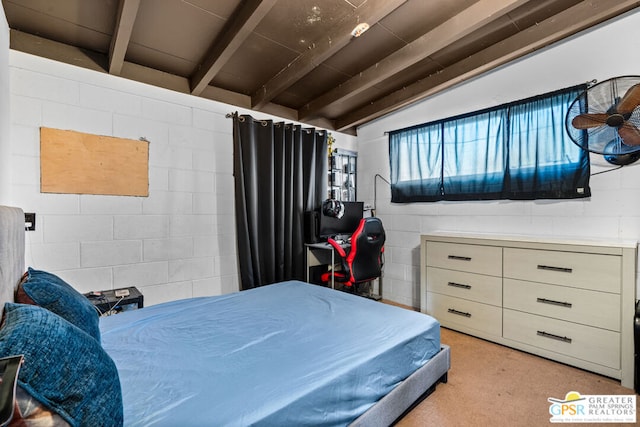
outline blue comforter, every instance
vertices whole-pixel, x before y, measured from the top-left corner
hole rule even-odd
[[[426,315],[295,280],[222,296],[187,299],[157,305],[100,319],[103,346],[115,361],[123,387],[125,426],[298,426],[347,425],[438,352],[440,348],[439,322]]]

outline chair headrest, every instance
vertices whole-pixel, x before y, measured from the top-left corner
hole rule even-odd
[[[380,219],[376,217],[368,217],[361,220],[361,225],[363,225],[361,234],[367,236],[367,241],[376,241],[380,240],[384,243],[386,236],[384,228]]]

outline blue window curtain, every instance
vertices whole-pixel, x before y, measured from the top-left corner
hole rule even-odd
[[[392,203],[449,200],[532,199],[582,198],[590,196],[589,181],[590,169],[588,152],[575,145],[566,133],[564,119],[571,102],[586,89],[585,84],[543,95],[477,112],[390,132],[389,139]]]

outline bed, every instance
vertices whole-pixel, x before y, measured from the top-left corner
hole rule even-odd
[[[82,377],[102,376],[105,382],[95,387],[92,392],[110,389],[121,391],[122,417],[113,421],[113,425],[140,426],[260,425],[297,426],[386,426],[392,424],[417,402],[433,390],[438,382],[446,382],[450,361],[449,347],[441,343],[438,322],[429,316],[327,288],[297,281],[289,281],[226,295],[174,301],[99,319],[97,332],[92,329],[79,333],[86,347],[99,343],[93,348],[107,368],[88,373],[97,364],[90,361],[82,366]],[[0,272],[2,304],[9,320],[18,310],[39,310],[10,302],[24,272],[24,218],[21,209],[0,207]],[[73,426],[76,408],[67,410],[58,411]],[[112,412],[102,407],[101,412],[87,415],[104,421]],[[81,405],[80,416],[94,410],[96,405]],[[0,329],[0,352],[3,347],[4,332]],[[25,381],[19,382],[23,389],[33,391]],[[74,356],[72,366],[84,360]],[[28,356],[20,374],[30,365]],[[29,275],[44,274],[29,269]]]

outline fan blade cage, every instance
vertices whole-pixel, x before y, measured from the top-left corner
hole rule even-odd
[[[640,87],[640,76],[624,76],[605,80],[588,88],[574,100],[570,106],[565,119],[565,128],[572,141],[585,150],[604,155],[619,155],[640,152]]]

